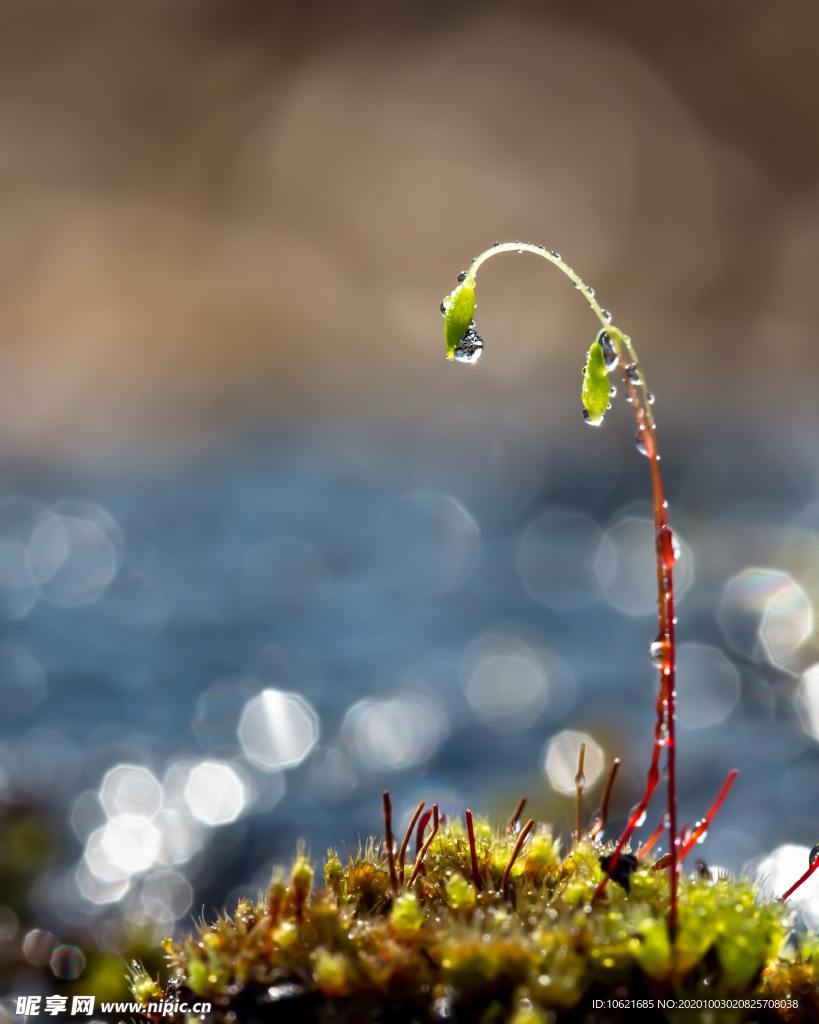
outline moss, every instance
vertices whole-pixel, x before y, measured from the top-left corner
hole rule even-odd
[[[814,1020],[819,1018],[819,938],[810,936],[793,953],[788,909],[782,902],[762,902],[748,880],[697,874],[680,879],[678,932],[672,953],[667,924],[669,878],[649,856],[638,861],[625,886],[612,880],[601,899],[593,900],[609,845],[587,837],[565,850],[545,825],[534,828],[508,875],[507,900],[502,896],[503,878],[520,834],[474,821],[478,876],[474,875],[467,833],[458,821],[439,827],[410,889],[407,880],[393,892],[389,862],[379,842],[371,840],[344,864],[334,851],[327,853],[321,889],[314,889],[314,869],[300,852],[285,884],[278,873],[267,892],[178,941],[165,943],[172,971],[166,995],[182,1000],[186,990],[214,1002],[214,1019],[237,1022],[274,1021],[510,1021],[521,1024],[559,1019],[594,1021],[593,999],[755,996],[799,1003],[798,1008],[742,1011],[733,1020]],[[157,996],[150,979],[142,971],[133,984],[136,999]],[[609,1011],[600,1020],[620,1019]]]

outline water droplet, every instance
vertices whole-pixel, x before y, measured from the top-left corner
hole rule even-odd
[[[813,866],[819,856],[819,844],[816,844],[811,850],[809,856],[809,866]]]
[[[497,247],[503,244],[502,243],[500,240],[495,240],[493,243],[493,247]]]
[[[550,253],[553,258],[557,260],[561,260],[561,255],[558,251],[554,250],[551,250]]]
[[[611,323],[613,318],[611,312],[606,308],[601,309],[601,314],[603,318],[606,322]]]
[[[476,363],[480,358],[483,352],[484,343],[476,328],[474,320],[472,321],[463,337],[457,344],[453,357],[456,362],[470,365]]]
[[[617,388],[615,384],[611,384],[609,390],[609,397],[613,399],[617,394]]]
[[[649,650],[649,654],[652,664],[659,669],[663,669],[670,660],[671,652],[671,646],[668,640],[664,638],[658,638],[650,644]]]
[[[441,316],[445,316],[446,314],[446,310],[447,308],[445,302],[442,301],[440,304],[440,312]]]
[[[708,834],[708,829],[704,829],[699,835],[696,840],[697,845],[704,843],[705,840]]]
[[[626,374],[630,382],[638,386],[642,383],[639,370],[635,363],[629,363],[626,367]]]
[[[466,280],[467,274],[464,270],[458,274],[457,279],[457,283],[462,283]]]
[[[648,451],[644,439],[644,431],[641,431],[635,435],[635,445],[638,452],[644,456],[648,456]]]
[[[595,295],[595,289],[591,286],[586,286],[586,292],[589,297],[594,297]]]
[[[680,557],[681,547],[679,542],[670,527],[666,526],[662,526],[658,529],[657,536],[658,546],[664,566],[670,569]]]
[[[603,355],[604,366],[609,373],[616,367],[618,360],[618,355],[617,350],[608,332],[604,331],[600,331],[597,339]]]
[[[602,416],[598,417],[592,417],[584,407],[582,411],[584,422],[588,425],[594,427],[598,427],[602,424],[603,420]]]
[[[640,828],[645,823],[646,819],[646,812],[644,809],[637,819],[635,823],[635,828]]]
[[[655,396],[653,392],[648,392],[646,398],[649,405],[652,406],[655,404]]]

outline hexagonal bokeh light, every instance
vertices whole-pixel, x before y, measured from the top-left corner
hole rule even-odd
[[[697,643],[684,643],[678,649],[677,672],[677,685],[679,696],[677,707],[679,725],[689,729],[699,729],[717,725],[725,721],[734,709],[740,697],[740,673],[721,650],[713,646]]]
[[[511,732],[533,726],[549,700],[549,684],[542,659],[537,651],[520,638],[512,635],[490,632],[478,637],[466,648],[461,667],[461,684],[470,707],[478,720],[497,732]]]
[[[585,784],[588,789],[597,782],[603,771],[605,762],[603,748],[587,733],[571,730],[564,730],[552,737],[547,743],[544,764],[544,769],[549,782],[553,789],[562,794],[571,795],[575,794],[575,779],[577,770],[579,750],[582,743],[587,744],[584,765]]]
[[[239,724],[238,735],[245,756],[254,764],[267,771],[274,771],[293,767],[301,763],[316,745],[320,731],[319,718],[312,706],[299,694],[270,688],[264,690],[245,705]]]
[[[808,668],[802,675],[796,697],[796,702],[804,730],[819,744],[819,662]]]
[[[140,765],[123,763],[115,766],[105,774],[99,793],[99,799],[108,818],[123,814],[136,814],[150,817],[159,809],[162,799],[162,787],[151,771]]]
[[[656,589],[655,530],[653,520],[648,517],[625,515],[608,527],[593,564],[606,601],[625,615],[636,616],[656,615],[657,597]],[[694,579],[694,566],[692,552],[674,530],[680,554],[674,570],[675,590],[678,601],[688,591]]]
[[[236,820],[243,812],[247,803],[247,792],[244,782],[236,770],[229,763],[211,760],[201,762],[191,769],[184,791],[185,799],[192,815],[206,825],[217,826],[228,824]]]
[[[598,549],[604,538],[603,530],[588,516],[568,510],[552,509],[530,522],[523,533],[518,546],[515,563],[518,574],[530,597],[555,610],[569,610],[581,608],[600,600],[600,586],[594,570],[594,564]]]
[[[367,766],[377,769],[402,769],[422,764],[434,754],[448,734],[448,722],[443,707],[438,702],[424,694],[401,693],[383,700],[362,700],[353,705],[345,716],[342,733],[349,748]]]
[[[814,631],[814,611],[809,596],[801,585],[787,572],[774,568],[750,566],[729,579],[723,590],[718,612],[719,622],[727,644],[735,651],[758,660],[763,658],[776,667],[790,669],[796,652]]]

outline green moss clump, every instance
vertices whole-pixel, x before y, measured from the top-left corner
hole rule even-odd
[[[166,941],[172,976],[164,995],[181,1002],[187,992],[213,1001],[213,1019],[246,1024],[259,1021],[378,1022],[450,1020],[528,1024],[557,1020],[618,1020],[618,1013],[594,1014],[594,1000],[680,998],[737,998],[752,996],[772,1002],[766,1009],[738,1009],[731,1021],[813,1021],[819,1018],[819,937],[808,937],[795,951],[785,904],[761,901],[749,880],[695,875],[681,879],[678,932],[673,952],[667,928],[668,878],[648,856],[627,876],[628,888],[612,879],[600,900],[593,897],[603,875],[600,860],[612,847],[587,837],[566,851],[545,825],[534,830],[508,873],[506,900],[501,891],[517,835],[475,820],[475,850],[478,872],[475,878],[466,831],[458,821],[440,827],[410,890],[410,864],[397,894],[392,890],[388,860],[379,842],[371,840],[345,863],[331,850],[324,864],[323,885],[316,890],[312,865],[299,853],[286,883],[279,873],[255,902],[241,900],[232,916],[224,915],[179,941]],[[133,996],[144,1001],[157,991],[142,974]],[[639,1019],[666,1020],[656,1009]]]

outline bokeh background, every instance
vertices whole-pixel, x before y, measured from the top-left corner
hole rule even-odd
[[[606,762],[621,756],[614,828],[638,794],[649,754],[655,680],[647,649],[655,631],[647,466],[634,449],[630,410],[618,399],[602,431],[586,430],[579,412],[579,369],[596,324],[565,280],[531,257],[505,256],[481,273],[480,320],[487,353],[474,369],[444,363],[438,303],[470,258],[496,239],[534,238],[564,253],[634,338],[653,389],[679,559],[681,819],[696,821],[732,766],[742,774],[701,854],[713,866],[760,872],[775,891],[802,871],[819,833],[819,645],[813,627],[819,592],[819,451],[816,440],[819,219],[819,7],[810,3],[428,3],[32,3],[0,10],[0,976],[9,1020],[19,992],[118,991],[124,957],[147,956],[156,938],[259,887],[303,836],[314,854],[379,828],[379,792],[388,786],[402,821],[420,798],[507,815],[523,792],[535,814],[568,828],[577,743],[586,738],[591,811]],[[819,886],[798,900],[807,920],[819,921]]]

